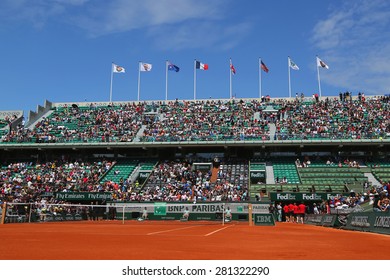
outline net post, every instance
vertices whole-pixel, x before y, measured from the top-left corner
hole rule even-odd
[[[248,214],[249,226],[253,226],[253,222],[252,213],[253,212],[252,209],[252,205],[250,202],[248,205]]]
[[[2,209],[2,213],[1,224],[4,224],[5,222],[7,205],[7,202],[4,202]]]
[[[122,209],[122,224],[124,224],[125,216],[125,206],[123,206]]]
[[[32,210],[33,204],[34,203],[30,203],[29,206],[29,217],[28,222],[31,223]]]
[[[222,219],[222,226],[226,225],[225,224],[225,203],[223,203],[222,206],[223,206]]]

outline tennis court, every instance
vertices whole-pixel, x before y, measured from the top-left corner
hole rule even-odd
[[[249,226],[247,222],[234,222],[223,224],[192,221],[187,222],[173,221],[146,221],[140,222],[134,220],[123,223],[119,221],[89,221],[67,222],[25,223],[0,225],[1,250],[0,255],[0,260],[157,260],[287,260],[389,260],[390,236],[368,233],[349,231],[317,226],[287,223],[278,223],[274,226]]]

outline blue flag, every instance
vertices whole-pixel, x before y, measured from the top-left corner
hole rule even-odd
[[[168,70],[172,71],[179,72],[180,68],[179,67],[175,65],[170,62],[168,62]]]

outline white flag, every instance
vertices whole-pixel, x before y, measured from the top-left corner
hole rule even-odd
[[[118,65],[114,64],[113,65],[113,72],[116,73],[125,73],[125,68],[122,67]]]
[[[139,70],[144,72],[145,71],[151,71],[152,67],[152,64],[140,62],[139,65]]]
[[[289,58],[288,57],[289,61],[289,67],[293,69],[294,70],[299,70],[299,67]]]
[[[318,57],[317,58],[317,67],[321,67],[324,68],[329,69],[329,66],[323,61]]]

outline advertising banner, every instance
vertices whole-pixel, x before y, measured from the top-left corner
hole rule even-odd
[[[257,226],[274,226],[275,224],[274,216],[271,214],[254,214],[254,224]]]
[[[318,225],[322,226],[333,227],[337,225],[336,220],[337,222],[337,215],[323,214],[306,214],[305,216],[304,223],[307,224]]]
[[[148,219],[171,220],[180,218],[184,211],[188,210],[192,219],[203,219],[212,220],[221,218],[225,210],[229,208],[233,218],[237,220],[247,220],[249,210],[248,203],[183,203],[152,202],[148,203],[109,203],[109,207],[116,207],[116,212],[119,216],[124,215],[128,218],[138,218],[145,209],[148,214]],[[268,214],[269,212],[268,208],[270,204],[262,202],[252,204],[252,214]]]
[[[359,213],[353,213],[349,214],[347,222],[346,229],[373,232],[377,233],[390,234],[390,217],[389,213],[373,212],[361,212]]]
[[[292,192],[287,193],[271,192],[270,197],[272,201],[293,201],[312,202],[326,200],[332,199],[338,196],[340,196],[340,194],[334,193],[290,193]]]
[[[112,195],[111,193],[91,192],[59,192],[55,193],[55,198],[59,200],[70,201],[97,201],[108,200],[106,201],[112,200]]]

